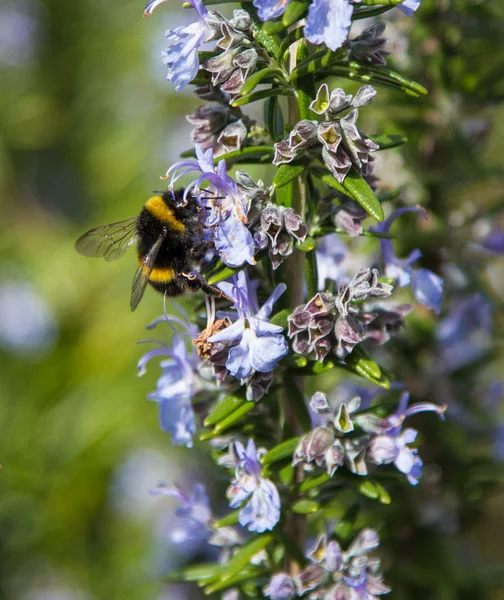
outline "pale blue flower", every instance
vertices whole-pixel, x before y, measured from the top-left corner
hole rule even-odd
[[[280,498],[277,489],[272,481],[261,476],[261,465],[253,439],[249,439],[246,449],[240,442],[235,442],[235,448],[238,460],[235,473],[235,478],[227,492],[231,508],[239,508],[245,500],[249,501],[239,512],[239,524],[251,531],[262,533],[267,530],[272,530],[278,522],[280,517]]]
[[[170,433],[173,445],[184,445],[192,448],[192,439],[196,429],[195,416],[191,401],[194,394],[200,389],[201,385],[197,372],[198,360],[195,348],[191,345],[191,351],[188,352],[186,339],[182,335],[174,334],[171,347],[161,342],[155,342],[158,347],[145,354],[138,363],[138,376],[143,375],[146,371],[146,366],[149,360],[156,356],[168,356],[169,358],[160,362],[162,373],[157,382],[156,391],[149,394],[148,398],[158,403],[161,430]],[[177,317],[166,317],[156,320],[151,327],[162,321],[174,322],[180,325],[187,325]],[[188,333],[194,332],[194,327],[187,324]]]
[[[439,313],[442,297],[444,280],[428,269],[421,268],[417,269],[413,268],[413,264],[417,262],[421,256],[420,250],[416,249],[407,258],[399,258],[395,255],[392,239],[380,239],[382,257],[385,264],[385,272],[386,276],[395,280],[400,287],[411,285],[415,297],[418,302]],[[398,217],[407,212],[415,212],[426,218],[421,208],[417,207],[406,207],[394,211],[387,220],[369,229],[375,231],[389,233],[392,224]]]
[[[406,475],[411,485],[417,485],[422,473],[423,462],[418,455],[418,450],[409,446],[416,441],[418,432],[412,428],[402,429],[404,421],[407,417],[423,412],[436,412],[442,419],[447,406],[440,406],[427,402],[416,403],[408,407],[409,393],[405,391],[401,397],[398,409],[395,413],[386,419],[382,419],[369,415],[358,416],[354,419],[363,429],[377,434],[371,440],[368,447],[366,457],[370,461],[378,465],[393,463],[399,471]]]
[[[412,17],[414,12],[418,9],[421,3],[421,0],[407,0],[404,2],[397,6],[404,14],[410,17]]]
[[[288,353],[288,345],[282,333],[283,329],[279,326],[269,323],[268,318],[272,311],[273,305],[286,289],[285,284],[279,284],[260,310],[254,287],[249,281],[245,271],[241,271],[233,277],[233,283],[225,282],[219,284],[219,288],[229,297],[235,301],[233,308],[237,309],[238,317],[233,324],[210,337],[208,341],[212,343],[225,341],[235,344],[229,351],[226,367],[233,376],[240,379],[249,378],[255,371],[266,373],[273,370],[277,362]]]
[[[0,286],[0,346],[16,354],[24,356],[40,356],[51,349],[56,344],[58,332],[57,323],[53,313],[50,308],[38,294],[35,288],[26,281],[5,281]]]
[[[309,8],[307,22],[305,26],[305,37],[312,43],[318,45],[323,43],[330,49],[334,51],[342,46],[346,41],[351,24],[351,19],[353,11],[353,5],[347,0],[314,0]]]
[[[172,527],[170,533],[170,539],[175,544],[186,544],[194,542],[208,541],[211,531],[212,514],[209,499],[204,485],[199,483],[194,484],[191,490],[188,494],[183,491],[177,486],[167,486],[166,484],[160,483],[156,489],[149,491],[153,495],[163,495],[175,498],[181,502],[181,506],[176,510],[175,515],[178,517],[176,526]]]
[[[488,351],[491,345],[492,321],[491,307],[487,300],[480,294],[456,298],[451,304],[445,318],[437,326],[437,336],[444,368],[451,371],[476,361]]]
[[[337,281],[344,273],[342,266],[347,254],[347,250],[345,245],[337,234],[333,233],[323,237],[321,241],[317,246],[316,251],[318,275],[318,291],[325,291],[325,284],[326,280]]]
[[[305,27],[305,37],[314,44],[325,44],[330,50],[335,50],[343,45],[347,38],[351,23],[351,18],[353,11],[353,7],[349,0],[313,0],[309,8],[307,20]],[[283,14],[290,0],[253,0],[253,4],[257,8],[259,17],[263,21],[277,18]]]
[[[259,18],[263,21],[273,19],[278,17],[284,13],[288,4],[289,0],[253,0],[253,4],[256,9],[257,7]]]
[[[181,26],[166,32],[166,36],[169,46],[163,52],[163,62],[168,68],[167,79],[173,83],[176,91],[180,91],[197,76],[199,68],[199,62],[198,51],[202,45],[211,34],[206,22],[206,16],[208,12],[201,0],[188,0],[198,14],[198,21],[186,26]],[[167,0],[150,0],[144,10],[144,16],[151,15],[155,8]]]
[[[204,224],[219,256],[226,265],[233,267],[242,266],[245,262],[253,266],[256,262],[254,257],[255,249],[252,235],[247,227],[247,220],[248,207],[245,199],[240,192],[237,183],[227,174],[225,161],[221,160],[215,168],[212,148],[204,151],[199,145],[195,145],[196,159],[183,160],[173,165],[166,173],[166,178],[170,180],[170,188],[173,189],[179,178],[191,172],[200,172],[199,177],[186,187],[185,196],[186,201],[192,195],[199,196],[201,205],[207,212],[207,216],[204,220]],[[208,184],[203,193],[201,187],[204,183]]]

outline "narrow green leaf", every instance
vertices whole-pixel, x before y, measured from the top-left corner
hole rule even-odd
[[[222,270],[211,276],[208,280],[209,285],[214,285],[229,278],[244,268],[240,267],[234,268],[225,266]]]
[[[274,35],[266,33],[263,29],[263,24],[260,20],[255,9],[252,5],[242,1],[241,5],[241,9],[246,11],[252,20],[253,26],[252,32],[255,39],[261,46],[267,50],[269,56],[276,56],[280,46],[278,38]]]
[[[288,184],[301,175],[306,168],[306,163],[292,162],[287,164],[281,164],[278,168],[273,179],[272,186],[278,189]]]
[[[290,0],[290,1],[282,17],[282,22],[285,27],[289,27],[303,17],[307,11],[309,2],[306,0]]]
[[[285,38],[283,39],[279,48],[279,51],[276,57],[278,61],[282,60],[285,53],[292,44],[297,41],[303,37],[303,27],[298,27],[287,34]]]
[[[379,144],[380,147],[379,150],[382,150],[396,147],[405,144],[408,140],[406,136],[400,135],[380,134],[382,135],[370,136],[372,140]]]
[[[354,200],[355,199],[351,192],[344,187],[334,176],[329,173],[324,169],[320,167],[310,167],[310,173],[318,179],[327,185],[335,189]]]
[[[211,412],[204,421],[204,426],[209,427],[214,426],[225,418],[246,402],[245,396],[233,395],[229,395],[220,402]]]
[[[265,101],[265,122],[267,125],[269,133],[273,140],[278,141],[283,137],[284,131],[284,123],[283,114],[279,105],[278,96],[272,96]]]
[[[170,581],[196,582],[214,577],[222,570],[222,566],[218,563],[205,563],[201,564],[188,566],[168,574],[167,580]]]
[[[323,362],[311,360],[307,362],[306,366],[293,372],[303,376],[316,376],[333,369],[335,367],[335,363],[331,360],[325,359]]]
[[[284,379],[284,386],[288,396],[288,399],[298,422],[302,430],[305,432],[311,430],[311,420],[304,396],[296,384],[291,373],[286,372]]]
[[[317,511],[320,507],[318,503],[311,500],[305,499],[297,502],[293,504],[292,509],[294,513],[306,515],[311,514]]]
[[[296,248],[301,251],[306,253],[310,253],[311,254],[315,246],[315,241],[313,237],[309,236],[307,236],[304,241],[297,241],[295,245]]]
[[[248,401],[235,410],[224,419],[218,423],[215,427],[213,431],[214,434],[220,434],[224,431],[228,429],[244,418],[249,412],[255,408],[255,403],[252,401]]]
[[[325,69],[331,64],[334,59],[334,53],[330,50],[320,50],[299,63],[295,69],[290,74],[288,80],[293,81],[300,77]]]
[[[406,87],[407,87],[421,95],[428,95],[428,90],[423,85],[400,74],[392,70],[385,67],[372,66],[368,65],[364,66],[354,61],[348,63],[349,67],[358,71],[364,71],[375,74],[381,77],[386,77],[395,82]]]
[[[312,100],[316,95],[315,83],[313,76],[309,75],[309,76],[300,77],[297,81],[297,95],[298,107],[300,119],[304,119],[308,120],[313,119],[314,115],[310,107]],[[296,55],[296,60],[298,64],[309,58],[310,53],[308,48],[308,44],[306,40],[302,40],[297,46]],[[289,8],[293,3],[294,2],[289,2]]]
[[[357,355],[353,356],[353,352],[347,356],[342,364],[346,368],[378,386],[386,389],[390,389],[391,381],[387,374],[385,373],[383,368],[380,368],[381,373],[381,377],[373,377],[370,373],[368,364],[365,368]]]
[[[379,493],[379,499],[380,503],[387,505],[391,504],[392,500],[386,489],[379,483],[375,482],[376,487]]]
[[[312,251],[306,253],[305,262],[305,271],[307,290],[307,297],[310,298],[314,297],[318,291],[318,271],[316,253],[313,249]],[[313,238],[309,238],[313,241],[313,245],[314,247],[314,242]]]
[[[380,495],[379,491],[376,488],[375,484],[371,480],[367,479],[359,483],[358,489],[361,494],[365,496],[374,500],[378,499]]]
[[[285,30],[285,25],[283,24],[281,18],[277,20],[267,21],[262,25],[262,31],[267,35],[272,35],[281,32]]]
[[[286,95],[294,95],[294,91],[284,87],[279,88],[272,88],[264,90],[255,91],[247,95],[240,98],[234,100],[231,104],[232,107],[237,107],[268,98],[273,96]]]
[[[396,91],[400,91],[408,95],[408,96],[418,98],[421,94],[407,86],[398,83],[384,76],[380,77],[379,75],[368,72],[358,71],[341,65],[336,67],[334,66],[317,74],[319,79],[325,79],[329,76],[333,76],[344,77],[350,80],[360,82],[366,84],[371,84],[375,86],[381,86]]]
[[[276,189],[275,196],[277,205],[282,206],[288,207],[292,207],[294,201],[295,185],[295,180],[291,179],[289,182]],[[285,265],[281,265],[280,270],[281,272]],[[282,303],[282,299],[280,302]],[[278,169],[277,172],[278,175]]]
[[[390,504],[391,500],[390,496],[383,486],[377,482],[367,479],[360,483],[358,487],[358,491],[365,496],[374,500],[378,500],[381,504]]]
[[[240,91],[241,96],[245,96],[251,93],[259,84],[276,77],[277,78],[284,79],[284,75],[282,71],[277,67],[268,67],[254,73],[245,80]]]
[[[352,353],[357,364],[372,377],[378,379],[382,376],[382,372],[378,364],[374,361],[366,350],[361,345],[357,345],[354,349]]]
[[[354,504],[348,509],[343,517],[334,528],[335,533],[339,537],[344,541],[348,541],[353,533],[355,524],[360,511],[360,504]]]
[[[263,465],[268,465],[288,457],[292,456],[301,438],[297,437],[283,442],[279,445],[269,451],[262,457],[261,461]]]
[[[215,528],[226,527],[234,525],[238,523],[240,510],[236,510],[224,517],[215,522],[214,525]]]
[[[289,309],[283,309],[271,317],[270,323],[277,325],[287,330],[288,324],[288,316],[293,312]]]
[[[352,15],[352,21],[354,21],[373,17],[378,16],[396,7],[394,6],[378,6],[374,7],[364,7],[355,9]]]
[[[402,3],[405,0],[361,0],[361,5],[368,6],[381,6],[394,7]]]
[[[261,574],[265,574],[266,572],[260,569],[256,568],[254,569],[248,569],[237,574],[232,577],[211,584],[204,587],[204,591],[205,595],[209,595],[227,588],[236,586],[252,579],[256,580]]]
[[[273,534],[262,534],[259,536],[254,538],[243,546],[233,555],[224,571],[222,578],[223,581],[228,579],[236,574],[244,567],[249,564],[251,558],[256,554],[262,550],[273,541]]]
[[[330,480],[330,476],[326,473],[323,473],[312,477],[308,477],[302,482],[297,486],[296,491],[303,493],[310,491],[312,489],[320,487],[323,484]]]
[[[348,190],[358,203],[365,209],[367,213],[378,221],[382,221],[384,218],[383,210],[380,203],[368,183],[364,180],[362,176],[352,169],[346,176],[343,184],[344,188]]]
[[[306,366],[308,362],[305,356],[297,355],[288,355],[281,360],[279,364],[283,367],[293,370],[300,369]]]

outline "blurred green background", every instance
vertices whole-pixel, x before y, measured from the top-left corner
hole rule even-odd
[[[3,425],[0,446],[0,597],[12,599],[156,598],[161,587],[160,576],[170,559],[163,556],[159,520],[171,502],[150,497],[148,491],[160,481],[183,480],[191,456],[185,455],[182,468],[168,436],[159,430],[156,406],[145,399],[160,372],[154,363],[144,378],[136,379],[136,362],[146,349],[135,343],[148,336],[144,328],[161,310],[160,298],[149,290],[134,316],[129,309],[129,295],[135,264],[131,256],[113,264],[83,258],[73,250],[76,237],[91,227],[136,215],[151,190],[160,188],[159,177],[189,143],[189,127],[182,115],[198,103],[189,93],[176,95],[166,80],[160,57],[166,27],[181,17],[180,5],[164,11],[163,18],[142,19],[143,4],[137,0],[78,0],[1,0],[0,9],[0,419]]]
[[[204,475],[206,469],[198,453],[173,449],[168,435],[159,430],[156,406],[145,399],[154,388],[159,369],[153,364],[144,378],[136,379],[136,362],[145,350],[135,342],[148,336],[143,327],[161,311],[160,297],[149,291],[133,316],[128,307],[134,260],[125,259],[113,264],[85,259],[73,250],[76,237],[91,227],[136,215],[149,193],[161,185],[159,178],[189,144],[190,127],[183,118],[200,103],[189,91],[177,95],[165,80],[165,70],[160,59],[164,30],[181,20],[180,2],[164,5],[157,17],[142,19],[143,4],[137,0],[0,0],[0,410],[2,429],[0,448],[0,600],[171,599],[195,598],[174,587],[163,588],[162,577],[176,559],[166,543],[171,502],[147,494],[161,479],[170,483]],[[485,518],[470,535],[489,563],[504,557],[501,540],[504,533],[502,498],[492,499]],[[489,144],[492,160],[501,164],[502,138],[497,130]],[[391,118],[384,99],[375,112],[384,123]]]

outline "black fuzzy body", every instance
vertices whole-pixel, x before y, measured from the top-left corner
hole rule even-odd
[[[159,195],[167,207],[171,210],[176,221],[186,226],[184,231],[179,231],[168,223],[161,220],[147,208],[148,203],[143,208],[137,220],[137,253],[140,262],[158,240],[160,236],[166,236],[153,263],[153,269],[173,269],[175,275],[171,281],[163,282],[149,280],[150,285],[157,291],[172,296],[183,294],[198,289],[198,285],[179,274],[192,272],[196,265],[193,255],[193,250],[200,225],[198,218],[196,202],[190,197],[186,206],[182,206],[184,189],[180,189],[173,192],[165,192]]]

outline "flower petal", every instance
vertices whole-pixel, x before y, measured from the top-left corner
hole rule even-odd
[[[353,11],[353,7],[348,0],[313,0],[309,9],[307,21],[305,28],[305,35],[308,40],[315,44],[325,43],[327,47],[334,51],[343,45],[347,38],[349,29],[351,25],[351,18]]]
[[[428,269],[412,269],[412,280],[413,290],[415,297],[418,302],[439,313],[442,299],[444,280]]]

